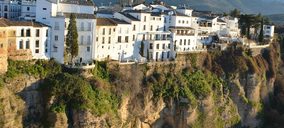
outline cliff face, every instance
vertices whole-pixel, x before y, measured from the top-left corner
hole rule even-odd
[[[159,128],[163,127],[168,128],[205,127],[226,127],[243,126],[256,127],[261,125],[261,115],[264,105],[269,103],[268,95],[273,92],[275,78],[278,67],[279,55],[277,45],[272,45],[271,48],[263,50],[263,55],[251,57],[241,54],[240,56],[238,49],[231,53],[219,54],[221,53],[206,53],[183,55],[178,55],[177,62],[161,63],[154,63],[139,65],[118,65],[110,62],[107,66],[107,71],[111,77],[107,80],[95,79],[91,76],[85,79],[93,86],[103,89],[108,88],[115,96],[119,97],[117,109],[114,113],[103,113],[99,115],[88,109],[82,109],[66,107],[65,111],[57,112],[49,110],[57,100],[53,93],[50,98],[46,98],[47,94],[39,89],[41,84],[47,82],[42,79],[28,75],[23,75],[16,77],[11,80],[5,81],[0,90],[0,127],[39,127],[43,126],[60,127],[93,127],[97,128],[106,127],[120,128],[118,127],[137,128]],[[234,54],[233,58],[226,57],[225,55]],[[242,65],[236,60],[240,60],[246,64]]]

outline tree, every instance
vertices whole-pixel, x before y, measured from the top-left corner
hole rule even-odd
[[[236,9],[235,9],[230,12],[230,16],[235,17],[240,17],[241,13],[240,10]]]
[[[71,62],[73,62],[73,58],[77,56],[78,56],[78,49],[79,51],[78,42],[78,35],[76,23],[76,18],[75,14],[72,13],[70,16],[69,24],[67,29],[68,31],[66,38],[66,51],[68,55],[71,55]]]
[[[264,20],[262,19],[260,28],[260,32],[258,37],[258,41],[261,43],[263,43],[264,38],[263,34],[263,30]]]
[[[144,42],[142,40],[140,48],[140,54],[143,58],[144,56]]]

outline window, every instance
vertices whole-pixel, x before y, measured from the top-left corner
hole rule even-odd
[[[159,49],[159,44],[157,44],[156,47],[156,49]]]
[[[186,45],[186,39],[184,39],[184,45]]]
[[[96,37],[96,41],[98,41],[98,37]]]
[[[105,28],[103,28],[102,36],[103,35],[105,35]]]
[[[58,41],[58,35],[55,35],[55,39],[54,37],[55,41]]]
[[[23,49],[23,41],[21,41],[23,40],[19,41],[19,49]]]
[[[36,40],[36,42],[35,47],[38,48],[39,48],[39,40]]]
[[[35,49],[35,53],[39,53],[39,49]]]
[[[82,34],[80,37],[80,43],[83,44],[84,40],[84,36]]]
[[[45,8],[43,8],[43,10],[48,10]]]
[[[146,22],[146,16],[144,16],[144,22]]]
[[[59,24],[59,22],[55,22],[55,25],[54,30],[59,30],[60,29]]]
[[[153,49],[153,45],[154,44],[150,43],[150,49]]]
[[[46,30],[46,37],[48,37],[48,30]]]
[[[153,26],[151,25],[150,27],[150,31],[153,31]]]
[[[137,30],[136,29],[136,25],[133,25],[133,31]]]
[[[3,43],[1,43],[0,46],[0,48],[3,48]]]
[[[111,42],[111,37],[109,37],[108,40],[108,44],[112,43]]]
[[[40,33],[40,30],[38,29],[36,29],[36,37],[39,37]]]
[[[88,31],[92,31],[91,30],[92,25],[91,22],[88,22]]]
[[[4,13],[4,18],[8,19],[6,18],[8,18],[8,14],[6,13]]]
[[[105,42],[105,37],[102,37],[102,44],[106,43]]]
[[[26,49],[30,49],[30,41],[28,39],[26,42]]]
[[[29,37],[30,37],[31,32],[30,29],[27,29],[26,32],[26,36]]]
[[[190,45],[190,39],[188,39],[188,45]]]
[[[109,35],[111,35],[111,28],[109,28]]]
[[[144,25],[143,28],[143,30],[146,30],[146,25]]]
[[[180,39],[180,45],[182,45],[182,39]]]
[[[133,35],[133,41],[135,41],[135,35]]]
[[[90,52],[90,47],[87,47],[87,52]]]
[[[21,29],[21,37],[24,37],[24,29]]]
[[[118,36],[118,41],[120,44],[121,40],[121,36]]]
[[[87,38],[87,42],[89,46],[91,43],[91,37],[90,34]]]
[[[4,7],[4,11],[8,11],[8,6],[6,4]]]
[[[84,31],[84,22],[81,22],[80,30],[83,31]]]
[[[164,45],[163,43],[162,48],[165,49],[165,44]]]
[[[30,7],[27,7],[27,11],[30,11]]]
[[[128,38],[130,37],[126,36],[125,37],[125,42],[129,43],[128,42]]]

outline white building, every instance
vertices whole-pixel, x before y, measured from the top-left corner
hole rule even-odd
[[[21,9],[20,2],[16,0],[0,0],[0,17],[2,17],[8,19],[18,19],[21,14]]]
[[[21,3],[21,12],[20,19],[24,20],[35,21],[36,17],[36,0],[22,0]]]
[[[74,59],[78,63],[87,63],[91,62],[94,58],[94,52],[95,36],[96,20],[94,14],[95,9],[94,5],[92,1],[66,0],[57,1],[55,0],[39,0],[36,4],[36,21],[38,21],[50,25],[52,29],[51,32],[52,41],[51,56],[61,63],[64,63],[65,37],[68,33],[67,29],[69,21],[69,17],[72,12],[76,15],[76,20],[78,33],[79,51],[79,55]]]
[[[264,37],[266,37],[273,38],[274,36],[274,32],[275,26],[273,25],[264,25],[263,27]]]
[[[147,35],[147,39],[144,41],[141,42],[144,43],[144,52],[143,50],[144,55],[143,56],[147,58],[150,61],[166,61],[171,60],[175,58],[174,46],[172,42],[171,33],[169,32],[162,32],[160,33],[157,32],[153,33],[148,33]]]

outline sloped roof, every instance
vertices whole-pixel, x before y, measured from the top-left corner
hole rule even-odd
[[[121,12],[118,12],[122,15],[123,15],[129,19],[135,21],[140,21],[140,20],[136,18],[129,14]]]
[[[97,18],[96,22],[96,26],[116,26],[117,24],[110,19],[108,18]]]
[[[38,22],[26,21],[11,21],[7,19],[3,18],[0,18],[0,25],[1,27],[16,26],[26,26],[41,27],[49,27],[46,25]]]

